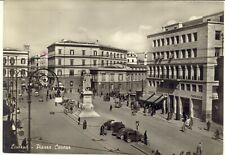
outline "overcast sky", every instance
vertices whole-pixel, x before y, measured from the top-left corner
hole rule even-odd
[[[161,31],[161,27],[167,24],[171,24],[177,21],[186,21],[198,17],[221,11],[223,11],[223,2],[196,2],[164,1],[159,2],[155,1],[105,1],[85,1],[63,0],[6,0],[4,6],[4,47],[18,48],[22,49],[24,44],[30,44],[31,49],[33,54],[38,53],[46,49],[47,46],[62,39],[68,39],[76,41],[82,41],[93,42],[97,40],[103,44],[122,48],[135,51],[136,52],[145,52],[150,44],[147,44],[147,35],[156,32]]]

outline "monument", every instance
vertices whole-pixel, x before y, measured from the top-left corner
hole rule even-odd
[[[82,95],[82,99],[81,114],[80,112],[79,117],[100,117],[100,115],[96,112],[94,110],[94,105],[92,104],[92,100],[93,92],[91,90],[91,76],[89,72],[87,70],[86,73],[82,76],[84,77],[83,80],[83,86],[81,94]]]

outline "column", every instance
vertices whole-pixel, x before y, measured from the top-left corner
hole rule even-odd
[[[174,112],[175,115],[177,112],[177,105],[176,96],[174,94],[173,98],[173,102]]]
[[[178,107],[179,111],[180,116],[182,116],[183,110],[183,108],[180,96],[178,96],[178,105],[179,109]]]
[[[184,67],[185,69],[185,74],[184,72],[185,76],[185,79],[188,79],[188,73],[187,75],[188,71],[186,64]]]
[[[155,77],[158,77],[158,68],[159,67],[155,66]]]
[[[173,66],[174,75],[174,79],[176,79],[177,75],[176,68],[176,66]]]
[[[171,67],[173,66],[169,66],[168,69],[169,67],[169,78],[171,78],[172,74],[172,72]]]
[[[159,68],[159,78],[162,78],[162,70],[160,65]]]
[[[170,100],[169,95],[168,93],[167,96],[167,106],[168,112],[171,112]]]
[[[152,77],[155,77],[155,67],[152,67],[152,75],[151,73]]]
[[[166,78],[167,71],[166,66],[163,66],[163,78]]]
[[[191,69],[191,74],[190,72],[191,76],[190,74],[191,77],[191,80],[194,80],[194,69],[193,65],[189,66],[191,67],[190,71]]]
[[[182,68],[180,64],[178,67],[178,79],[182,79],[182,74],[183,76],[182,72]]]
[[[199,65],[196,65],[196,75],[197,75],[196,79],[199,80],[200,80],[200,69]]]
[[[162,114],[165,114],[166,110],[166,99],[163,100],[163,101]]]
[[[189,108],[190,112],[190,117],[194,118],[193,117],[194,115],[193,106],[193,102],[191,98],[189,100],[189,106],[190,110]]]

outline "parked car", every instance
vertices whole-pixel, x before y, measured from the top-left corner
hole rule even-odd
[[[116,100],[115,98],[115,108],[118,108],[122,107],[121,101],[117,98]]]
[[[115,120],[109,120],[104,123],[103,122],[103,126],[106,128],[104,129],[111,130],[111,126],[112,124]]]
[[[127,131],[132,130],[134,129],[126,128],[122,128],[117,132],[116,137],[121,139],[122,141],[124,139],[124,135]]]
[[[111,129],[112,127],[112,135],[115,136],[116,136],[116,135],[119,131],[121,128],[125,128],[125,125],[121,122],[116,122],[112,123],[111,127],[112,125]]]
[[[135,142],[142,141],[143,143],[144,139],[144,136],[142,134],[135,130],[127,130],[124,135],[124,140],[129,143],[131,142]]]

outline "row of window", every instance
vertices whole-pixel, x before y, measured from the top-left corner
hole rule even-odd
[[[83,66],[88,65],[99,66],[99,65],[103,66],[107,65],[106,66],[114,64],[124,64],[127,62],[117,61],[113,61],[105,60],[101,60],[101,64],[97,64],[97,60],[93,60],[93,62],[94,63],[90,64],[90,60],[84,59],[82,59],[82,64],[81,65]],[[74,59],[70,59],[70,66],[74,66],[75,64],[74,63]],[[58,59],[58,65],[62,65],[62,59]],[[87,61],[88,63],[89,64],[86,63]]]
[[[107,52],[101,51],[101,54],[98,55],[98,53],[95,49],[93,52],[93,56],[104,56],[112,58],[116,58],[120,59],[118,58],[122,59],[126,59],[126,58],[125,54],[115,53],[109,52],[111,53]],[[75,54],[74,50],[70,50],[70,55],[75,55]],[[61,55],[62,53],[62,49],[58,49],[58,54]],[[82,50],[82,55],[85,56],[86,54],[86,50]]]
[[[197,33],[197,32],[194,33],[184,34],[180,36],[178,35],[179,36],[174,36],[165,38],[157,39],[158,40],[153,40],[153,47],[157,47],[171,45],[177,44],[190,42],[194,42],[198,40]]]
[[[15,65],[16,61],[16,59],[12,57],[9,59],[10,65]],[[26,59],[25,58],[21,58],[20,60],[21,64],[26,64]],[[3,64],[6,65],[7,61],[7,60],[4,56],[3,60]],[[18,60],[17,59],[17,61],[18,61]]]
[[[203,87],[202,85],[190,84],[186,84],[182,83],[178,85],[177,89],[185,91],[202,92],[203,92]],[[149,81],[149,85],[153,87],[160,87],[162,86],[162,82],[158,81]]]
[[[21,77],[22,75],[22,77],[26,75],[26,70],[25,69],[21,69],[20,72],[16,72],[15,69],[10,69],[8,73],[8,76],[7,73],[6,69],[3,69],[3,76],[6,77],[6,76],[8,77],[12,77],[16,76],[16,73],[18,75],[19,73]]]
[[[153,54],[153,58],[154,60],[163,59],[171,59],[175,58],[173,59],[186,58],[190,58],[197,57],[197,48],[192,48],[194,49],[186,49],[171,51],[170,51],[154,52]]]
[[[162,78],[173,79],[180,79],[197,80],[203,80],[203,66],[159,66],[155,67],[150,67],[149,74],[150,77]]]
[[[128,73],[127,77],[126,81],[127,79],[127,81],[132,80],[130,81],[135,80],[140,80],[144,78],[145,74],[146,73],[133,73],[135,74],[131,74],[129,75]],[[106,73],[101,73],[101,75],[102,79],[100,80],[105,81],[106,81]],[[124,77],[123,78],[123,74],[119,74],[118,77],[118,81],[123,81]],[[114,78],[115,74],[114,73],[110,73],[110,81],[114,81]]]

